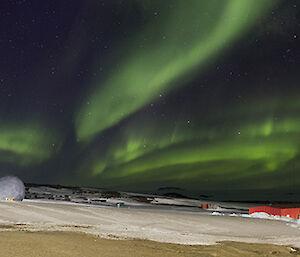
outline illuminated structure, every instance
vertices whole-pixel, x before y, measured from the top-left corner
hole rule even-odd
[[[14,176],[6,176],[1,178],[0,179],[0,200],[17,201],[21,201],[24,199],[25,193],[25,187],[23,182],[18,178]]]

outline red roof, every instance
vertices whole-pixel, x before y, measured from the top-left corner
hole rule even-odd
[[[250,207],[249,210],[249,214],[251,214],[259,212],[263,212],[268,214],[271,215],[285,216],[290,217],[296,219],[300,219],[300,205],[298,204],[280,204],[282,205],[263,206]]]

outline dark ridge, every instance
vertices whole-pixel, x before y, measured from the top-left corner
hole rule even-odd
[[[169,193],[166,193],[162,195],[165,196],[175,198],[180,198],[189,199],[193,199],[195,198],[188,197],[184,195],[178,193],[173,192]]]
[[[202,195],[204,194],[198,196],[201,198],[211,198],[213,196],[211,195]]]
[[[155,199],[152,197],[136,196],[130,196],[130,198],[135,200],[139,202],[146,203],[150,203]]]
[[[49,187],[57,189],[67,188],[70,189],[74,189],[79,190],[80,188],[81,187],[69,186],[56,185],[42,184],[26,183],[24,183],[25,187],[40,187],[44,186],[45,187]]]
[[[80,186],[82,187],[76,186],[64,186],[57,184],[42,184],[28,183],[24,183],[25,187],[43,187],[41,186],[48,187],[58,189],[66,188],[67,189],[79,190],[83,190],[83,188],[102,190],[104,190],[104,188],[88,187]]]
[[[121,194],[119,192],[115,191],[104,191],[106,192],[101,192],[101,196],[107,198],[116,198],[121,197]]]
[[[173,190],[186,191],[184,189],[177,187],[162,187],[158,188],[158,191],[169,190]]]

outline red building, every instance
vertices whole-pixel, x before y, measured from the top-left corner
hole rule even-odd
[[[249,214],[251,214],[261,212],[267,213],[267,214],[276,216],[276,215],[280,216],[284,216],[289,217],[295,219],[300,219],[300,205],[296,205],[290,204],[289,205],[285,204],[286,205],[279,205],[265,206],[261,206],[253,207],[249,208]]]

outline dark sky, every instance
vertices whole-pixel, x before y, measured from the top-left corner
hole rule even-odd
[[[144,192],[154,191],[160,187],[177,187],[194,194],[213,191],[249,191],[294,192],[300,185],[300,74],[300,22],[298,1],[250,0],[192,0],[188,1],[174,0],[113,0],[53,0],[49,1],[31,0],[0,1],[0,175],[14,174],[29,182],[92,186]]]

